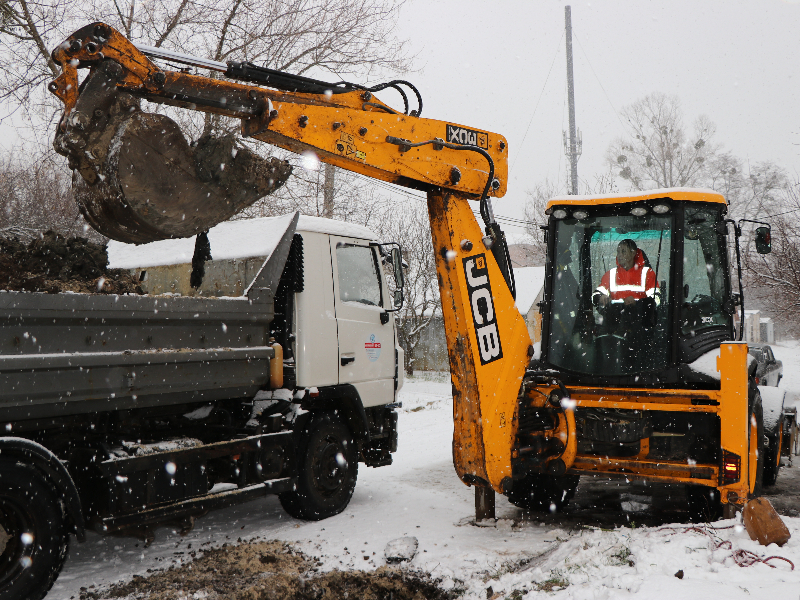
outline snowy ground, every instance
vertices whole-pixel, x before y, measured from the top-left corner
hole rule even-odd
[[[684,498],[681,487],[636,484],[583,478],[574,502],[564,515],[527,514],[497,497],[497,527],[474,526],[474,491],[458,481],[451,462],[452,406],[449,380],[433,374],[408,380],[401,397],[400,444],[393,466],[373,469],[360,466],[358,485],[349,508],[341,515],[314,524],[287,517],[275,496],[219,511],[198,520],[195,529],[184,537],[167,528],[157,530],[155,542],[146,550],[140,540],[89,535],[86,544],[72,544],[68,562],[47,600],[77,598],[81,587],[100,587],[185,560],[191,550],[259,537],[293,542],[308,555],[318,557],[326,569],[374,569],[384,564],[384,548],[389,541],[404,536],[417,536],[420,549],[409,567],[440,579],[442,587],[464,589],[464,599],[572,598],[577,599],[646,598],[661,599],[754,598],[795,600],[800,593],[800,517],[783,517],[794,537],[783,547],[759,547],[734,520],[715,523],[715,529],[685,525]],[[799,515],[800,459],[792,468],[784,468],[771,498],[783,515]],[[774,351],[785,364],[785,384],[800,391],[800,347],[778,347]],[[737,566],[733,554],[744,549],[761,557],[782,556],[798,566],[793,572],[785,561],[771,560],[775,568],[759,563],[749,567]]]

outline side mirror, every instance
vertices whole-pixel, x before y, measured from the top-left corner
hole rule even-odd
[[[383,247],[392,246],[388,259],[392,263],[395,287],[393,295],[393,309],[388,309],[388,312],[395,312],[401,310],[404,300],[404,289],[405,283],[404,278],[403,265],[402,250],[396,242],[391,242],[380,245]]]
[[[395,247],[391,251],[395,282],[398,289],[402,289],[404,286],[404,276],[402,268],[402,255],[399,248]]]
[[[769,226],[756,227],[755,238],[756,249],[759,254],[769,254],[771,251],[771,231]]]

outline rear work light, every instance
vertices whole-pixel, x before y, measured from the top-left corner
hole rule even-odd
[[[723,453],[722,468],[722,484],[725,485],[738,482],[740,479],[741,463],[741,459],[739,455],[726,451]]]

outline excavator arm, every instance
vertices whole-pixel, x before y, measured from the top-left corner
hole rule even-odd
[[[374,97],[373,91],[349,84],[332,84],[278,72],[245,63],[220,63],[133,44],[110,26],[97,22],[78,30],[52,53],[63,72],[49,87],[65,106],[54,144],[57,151],[67,156],[74,171],[76,198],[89,223],[110,237],[136,243],[198,234],[272,191],[279,179],[288,177],[287,168],[244,151],[224,140],[203,140],[189,145],[175,122],[162,115],[141,112],[140,100],[241,119],[241,134],[297,153],[312,151],[320,160],[366,176],[427,192],[428,204],[449,354],[454,400],[453,458],[457,473],[464,482],[507,492],[511,482],[511,455],[516,437],[518,394],[533,349],[527,328],[514,303],[514,284],[504,236],[493,216],[490,197],[503,197],[507,188],[508,143],[501,135],[448,122],[421,118],[418,111],[400,113]],[[150,57],[212,70],[212,76],[165,70],[156,65]],[[479,200],[483,227],[476,220],[468,200]],[[78,70],[89,69],[88,75],[79,83]]]

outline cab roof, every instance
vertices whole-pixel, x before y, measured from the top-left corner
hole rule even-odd
[[[669,198],[676,201],[710,202],[727,205],[725,198],[719,193],[709,189],[695,188],[664,188],[639,192],[633,192],[599,195],[584,195],[558,196],[549,200],[547,204],[547,211],[555,206],[575,205],[594,206],[626,203],[663,198]]]

